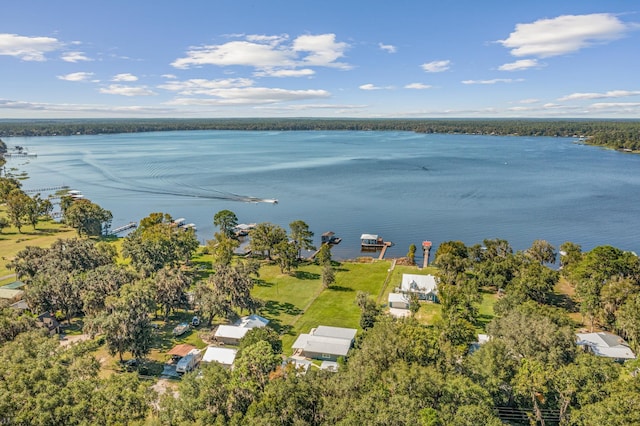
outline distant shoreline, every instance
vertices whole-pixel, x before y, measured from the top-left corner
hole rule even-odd
[[[615,149],[623,152],[640,153],[640,120],[583,120],[577,119],[555,120],[525,119],[379,119],[265,118],[234,118],[232,119],[87,119],[33,120],[0,120],[0,137],[21,137],[62,136],[204,130],[249,131],[403,131],[419,133],[534,137],[539,136],[577,138],[584,144]]]

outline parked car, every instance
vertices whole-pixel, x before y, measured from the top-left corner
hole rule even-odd
[[[194,316],[192,319],[191,324],[192,326],[196,327],[200,325],[200,320],[198,316]]]

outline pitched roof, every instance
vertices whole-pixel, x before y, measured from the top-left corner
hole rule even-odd
[[[401,286],[401,290],[406,292],[411,291],[418,291],[427,293],[432,292],[437,293],[437,283],[435,277],[431,275],[403,274]]]
[[[175,346],[168,352],[166,352],[170,355],[174,355],[182,357],[186,356],[191,351],[196,348],[195,346],[188,344],[180,344]]]
[[[2,287],[1,289],[0,287],[0,299],[8,299],[10,300],[17,299],[21,298],[24,294],[23,290],[7,288]]]
[[[388,298],[388,303],[390,304],[395,302],[396,303],[404,303],[409,304],[410,302],[409,298],[405,294],[401,293],[389,293]]]
[[[374,234],[362,234],[360,238],[362,240],[376,240],[378,239],[378,235]]]
[[[592,350],[595,355],[618,359],[635,359],[636,357],[632,350],[629,347],[626,341],[620,337],[614,334],[606,332],[597,332],[593,333],[577,333],[577,344],[581,346],[587,346]]]
[[[355,338],[357,331],[356,329],[337,327],[319,325],[316,329],[312,330],[312,334],[315,336],[321,336],[335,338],[346,339],[350,341]]]
[[[226,338],[239,339],[243,338],[250,329],[243,327],[231,325],[219,325],[214,335],[217,338]]]
[[[341,356],[345,356],[348,352],[350,348],[357,331],[356,329],[326,326],[321,325],[314,329],[308,334],[300,334],[297,339],[291,347],[295,349],[301,349],[306,352],[326,354]]]
[[[232,365],[235,359],[237,353],[236,349],[218,347],[210,346],[206,350],[201,361],[206,362],[217,362],[224,365]]]
[[[240,327],[242,327],[250,329],[260,327],[265,327],[269,322],[269,320],[256,314],[251,314],[253,315],[246,316],[239,319],[234,325]]]
[[[313,334],[300,334],[292,346],[295,349],[301,349],[306,352],[309,352],[342,356],[347,355],[351,345],[351,341],[345,339],[311,335]]]

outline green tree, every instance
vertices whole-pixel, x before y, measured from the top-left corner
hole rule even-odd
[[[271,260],[271,254],[277,244],[287,241],[286,231],[279,226],[266,222],[256,224],[256,227],[249,232],[251,239],[249,244],[252,252],[266,254],[267,259]]]
[[[32,199],[20,189],[14,189],[7,195],[6,199],[7,215],[12,225],[16,227],[19,233],[21,233],[22,226],[26,223],[30,203],[32,203]]]
[[[332,285],[335,281],[335,271],[333,267],[329,264],[325,264],[322,269],[322,282],[325,288],[327,288]]]
[[[541,264],[548,263],[554,264],[556,259],[556,254],[555,249],[548,241],[544,240],[535,240],[530,248],[526,250],[526,255],[535,261]]]
[[[179,269],[162,268],[155,276],[153,280],[153,287],[155,295],[155,301],[162,311],[164,316],[164,321],[167,321],[171,310],[177,308],[186,301],[186,297],[185,292],[193,281]]]
[[[238,352],[237,356],[242,356],[242,352],[249,347],[260,341],[265,341],[270,344],[274,354],[280,354],[282,351],[282,342],[278,333],[270,327],[255,327],[257,328],[250,329],[240,341],[238,348]]]
[[[230,265],[233,258],[234,251],[240,246],[239,241],[221,232],[219,233],[215,233],[214,238],[215,239],[208,242],[213,260],[213,265]]]
[[[407,255],[408,260],[410,264],[415,264],[416,245],[412,243],[409,247],[409,249]]]
[[[570,275],[572,269],[575,265],[579,264],[582,258],[582,251],[581,246],[572,242],[565,242],[560,245],[559,249],[560,257],[560,265],[563,275]]]
[[[218,212],[214,215],[213,224],[219,228],[221,233],[225,236],[229,238],[234,238],[234,230],[238,223],[238,219],[234,212],[225,209]]]
[[[304,221],[300,220],[293,221],[289,225],[291,233],[290,232],[290,237],[293,242],[296,249],[298,259],[301,258],[301,250],[315,250],[315,246],[313,244],[313,239],[314,233],[309,230],[309,226]]]
[[[273,247],[272,254],[275,258],[276,262],[280,268],[281,273],[290,272],[297,267],[298,251],[295,245],[284,239]]]
[[[123,257],[131,259],[131,263],[136,270],[148,276],[166,266],[172,267],[184,262],[189,261],[192,255],[200,245],[192,229],[186,230],[176,227],[172,222],[170,216],[159,213],[153,213],[147,217],[141,220],[139,227],[125,238],[122,245],[122,253]]]
[[[11,225],[9,221],[6,217],[0,217],[0,233],[2,233],[3,229],[10,227]]]
[[[12,178],[4,177],[0,177],[0,202],[6,202],[9,194],[14,190],[18,189],[19,191],[21,188],[21,184],[19,180]]]
[[[80,199],[75,201],[64,211],[63,218],[64,222],[73,228],[77,230],[78,235],[97,236],[102,235],[104,230],[108,229],[111,223],[112,217],[112,213],[87,199]]]
[[[617,317],[616,324],[622,333],[624,337],[626,337],[636,353],[640,350],[640,294],[637,294],[632,297],[628,298],[619,310]]]
[[[315,258],[317,260],[318,264],[323,265],[331,264],[331,248],[329,244],[323,244],[320,248]]]

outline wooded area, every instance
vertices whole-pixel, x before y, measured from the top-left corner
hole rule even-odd
[[[424,133],[504,135],[567,137],[583,138],[582,142],[615,149],[640,151],[640,122],[635,120],[588,120],[494,119],[372,119],[254,118],[236,118],[234,119],[175,119],[85,120],[0,120],[0,137],[93,135],[100,134],[190,130],[304,131],[324,130],[375,131],[408,131]]]

